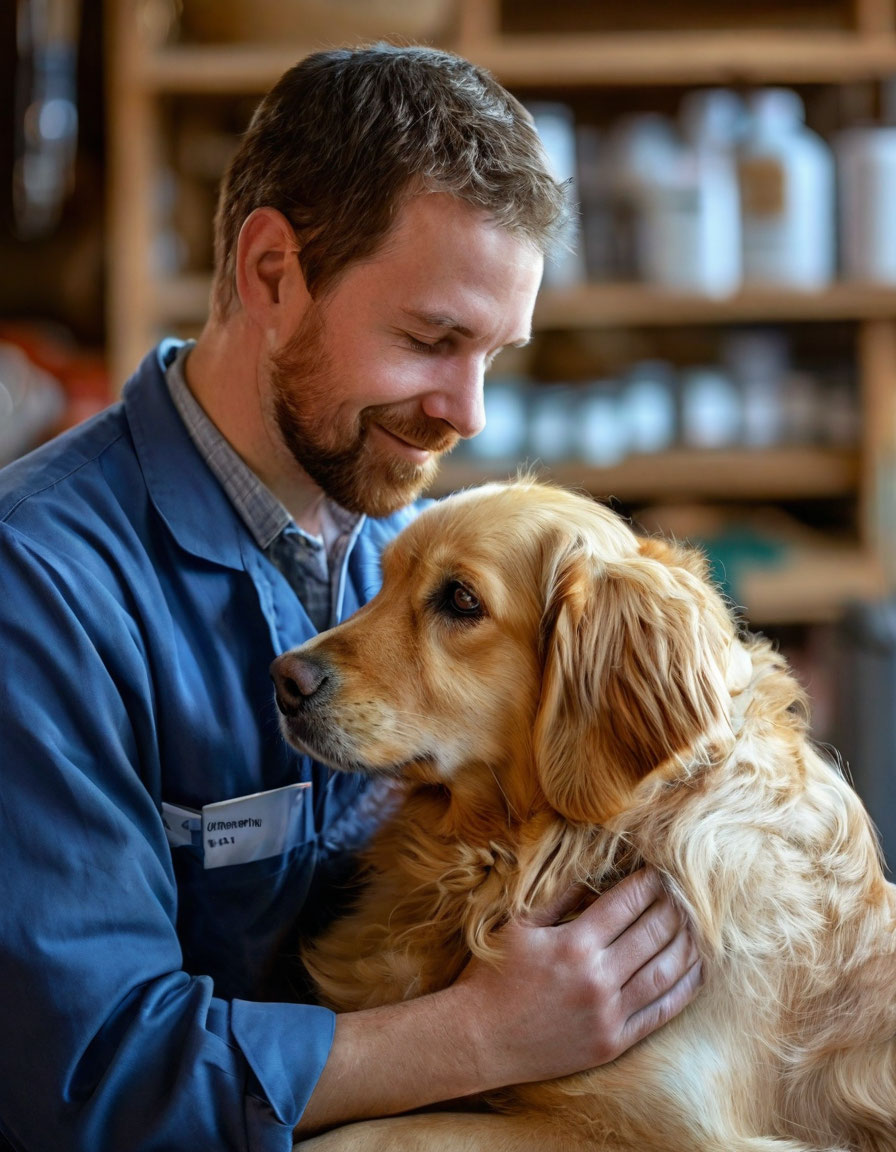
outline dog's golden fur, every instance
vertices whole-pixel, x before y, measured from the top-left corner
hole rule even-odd
[[[869,819],[852,790],[808,740],[805,696],[767,640],[744,635],[707,577],[703,557],[688,548],[636,536],[620,518],[591,500],[529,481],[469,491],[428,509],[388,548],[382,592],[350,621],[304,645],[300,654],[327,668],[328,688],[312,697],[312,715],[286,725],[288,733],[337,767],[397,775],[406,783],[401,809],[377,836],[366,857],[368,880],[355,910],[303,953],[323,1001],[341,1012],[414,997],[452,982],[470,955],[495,956],[495,929],[512,917],[525,917],[580,880],[599,892],[644,861],[656,867],[690,918],[704,963],[705,987],[683,1014],[610,1065],[555,1081],[510,1088],[487,1098],[493,1114],[418,1116],[357,1125],[321,1140],[321,1148],[544,1150],[581,1148],[651,1152],[806,1152],[810,1149],[896,1152],[896,889],[885,881]]]

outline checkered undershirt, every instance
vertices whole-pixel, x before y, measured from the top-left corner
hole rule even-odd
[[[348,550],[360,531],[365,517],[353,514],[328,500],[325,507],[330,522],[325,538],[308,534],[295,523],[284,506],[245,463],[219,431],[196,400],[186,382],[183,364],[194,342],[186,342],[166,366],[166,381],[173,401],[193,441],[259,546],[288,581],[319,632],[337,623],[337,603],[341,569]]]

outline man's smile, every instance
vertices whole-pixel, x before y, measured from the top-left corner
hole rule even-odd
[[[422,465],[428,462],[434,453],[430,450],[420,447],[407,440],[378,423],[373,423],[369,426],[389,443],[391,450],[398,452],[411,462]]]

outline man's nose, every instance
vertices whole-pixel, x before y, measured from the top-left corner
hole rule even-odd
[[[427,416],[440,419],[451,425],[462,438],[471,438],[485,427],[484,386],[484,367],[480,360],[472,360],[457,366],[439,389],[431,392],[424,398],[423,409]]]
[[[323,661],[301,655],[297,652],[287,652],[274,660],[270,667],[270,674],[275,686],[277,707],[286,717],[295,716],[305,703],[321,689],[328,679],[328,670]]]

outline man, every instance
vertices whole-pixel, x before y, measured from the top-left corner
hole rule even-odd
[[[3,893],[0,902],[0,1014],[6,1024],[0,1071],[0,1131],[16,1150],[287,1149],[298,1135],[522,1080],[557,1076],[611,1059],[686,1005],[700,976],[687,932],[649,872],[630,877],[571,923],[554,926],[564,909],[544,909],[543,923],[508,927],[504,969],[472,963],[452,988],[407,1004],[340,1017],[295,1000],[288,959],[297,931],[313,931],[331,911],[333,884],[376,822],[383,798],[357,778],[329,775],[280,740],[267,668],[274,656],[349,614],[377,590],[379,551],[407,520],[441,453],[483,427],[482,373],[501,348],[526,342],[544,254],[562,222],[563,206],[525,112],[495,82],[465,62],[430,50],[380,48],[314,55],[287,74],[260,106],[225,182],[216,225],[216,275],[211,318],[194,346],[166,342],[148,356],[112,410],[8,468],[0,479],[0,585]]]

